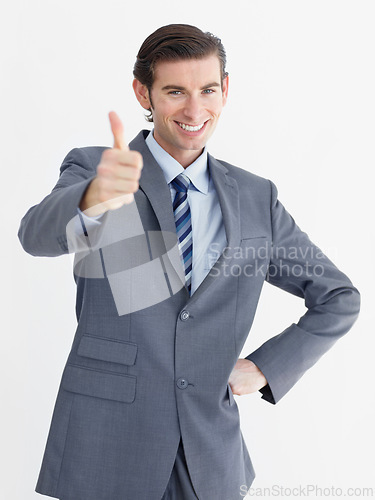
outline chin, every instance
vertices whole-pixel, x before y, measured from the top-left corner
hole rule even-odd
[[[198,143],[194,143],[186,144],[182,145],[182,148],[186,150],[193,151],[197,151],[201,150],[205,147],[206,143],[207,142],[201,141]]]

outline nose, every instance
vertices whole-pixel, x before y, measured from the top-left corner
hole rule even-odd
[[[194,96],[189,96],[189,98],[185,101],[184,112],[186,119],[190,120],[190,123],[198,124],[199,121],[202,115],[203,106],[200,102],[199,98]]]

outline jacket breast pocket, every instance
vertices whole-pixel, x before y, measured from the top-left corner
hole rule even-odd
[[[242,273],[246,278],[250,277],[259,278],[265,278],[266,276],[270,260],[271,250],[271,241],[266,237],[259,236],[261,237],[242,237],[240,245],[235,251],[232,264],[233,266],[237,264],[242,269]]]
[[[125,341],[105,338],[96,336],[89,334],[84,334],[81,339],[76,353],[80,356],[114,363],[118,363],[130,366],[135,364],[137,353],[137,344]]]
[[[244,257],[246,258],[259,259],[269,259],[271,251],[271,243],[267,236],[260,236],[256,237],[241,237],[240,247]]]
[[[136,377],[132,375],[120,374],[112,372],[84,367],[68,363],[65,367],[61,384],[63,389],[70,392],[93,397],[128,403],[132,403],[135,399],[136,387]]]

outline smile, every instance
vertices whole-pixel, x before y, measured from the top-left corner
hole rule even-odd
[[[205,122],[199,125],[194,126],[185,124],[180,122],[177,122],[180,127],[184,130],[192,132],[195,132],[201,130],[205,124]]]

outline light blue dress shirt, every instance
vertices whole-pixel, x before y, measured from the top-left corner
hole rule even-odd
[[[200,156],[190,165],[185,169],[157,143],[153,136],[153,132],[150,132],[146,139],[146,143],[151,153],[162,170],[166,181],[170,188],[172,204],[176,193],[170,182],[182,172],[190,179],[191,183],[188,192],[188,200],[191,213],[193,247],[191,296],[195,292],[210,270],[222,252],[227,242],[220,204],[214,184],[209,174],[207,156],[207,149],[205,148]],[[83,218],[86,227],[91,225],[100,224],[100,216],[94,217],[88,217],[78,209]]]

